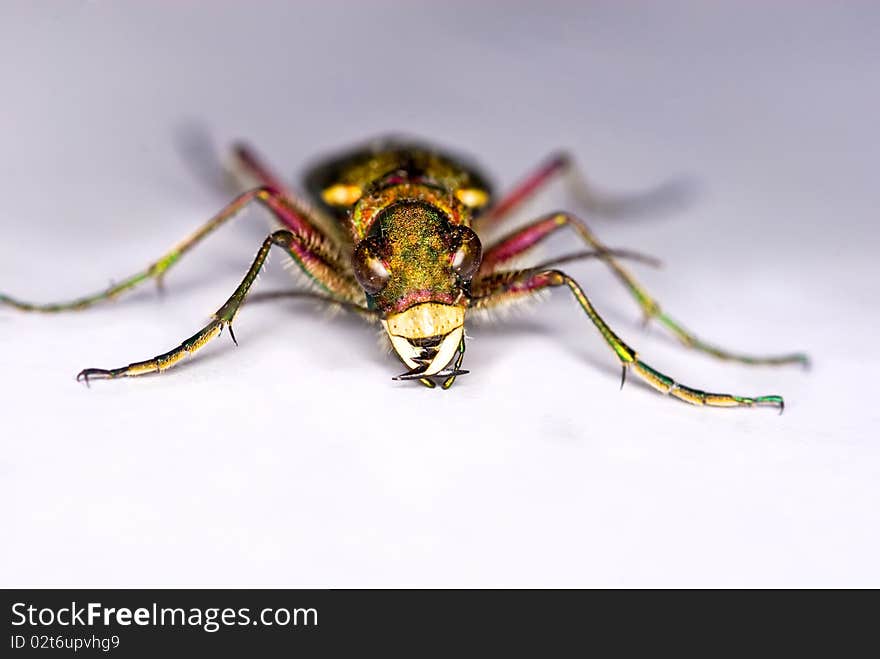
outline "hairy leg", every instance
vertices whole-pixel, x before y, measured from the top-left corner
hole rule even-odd
[[[294,206],[286,196],[269,187],[262,187],[241,194],[206,223],[174,246],[158,259],[142,270],[99,292],[68,301],[41,304],[23,301],[0,293],[0,305],[5,304],[23,311],[40,312],[58,312],[84,309],[132,290],[144,282],[154,278],[160,285],[168,270],[207,236],[237,215],[253,201],[265,206],[283,226],[304,237],[320,241],[326,244],[328,250],[332,247],[330,239],[316,226],[310,217]],[[337,267],[342,269],[343,265],[338,255],[334,255]]]
[[[567,286],[593,324],[616,355],[622,366],[622,385],[628,370],[632,369],[638,376],[657,390],[691,404],[721,407],[760,406],[772,406],[782,411],[784,404],[782,397],[777,395],[766,395],[750,397],[704,391],[681,384],[642,361],[634,349],[629,346],[611,329],[594,308],[581,287],[569,276],[558,270],[523,270],[499,272],[475,280],[472,286],[472,308],[490,307],[517,297],[527,296],[550,287]]]
[[[292,190],[258,154],[254,148],[242,142],[233,145],[232,155],[234,160],[233,177],[239,184],[237,189],[244,190],[257,186],[267,187],[275,190],[285,197],[287,204],[303,217],[308,217],[313,224],[338,244],[346,243],[348,239],[340,229],[340,225],[319,208],[310,203],[302,196]]]
[[[287,195],[292,196],[287,186],[250,146],[242,142],[238,142],[233,145],[232,152],[236,167],[245,178],[247,182],[246,188],[260,186],[272,188]]]
[[[658,303],[617,260],[619,252],[607,248],[581,220],[570,213],[556,212],[543,217],[510,234],[491,246],[484,252],[480,270],[482,276],[491,275],[513,259],[526,253],[553,233],[567,227],[575,231],[581,240],[596,251],[634,298],[641,308],[646,322],[655,319],[671,331],[682,344],[688,347],[711,355],[719,359],[755,365],[778,365],[796,363],[807,365],[808,357],[802,353],[765,356],[744,355],[715,346],[700,339],[663,311]]]
[[[326,259],[310,237],[301,236],[286,230],[278,230],[265,239],[247,273],[233,294],[212,316],[212,320],[195,334],[170,351],[149,359],[132,363],[126,366],[112,369],[88,368],[78,374],[77,379],[88,383],[91,378],[116,378],[134,376],[166,370],[198,351],[211,340],[219,335],[224,327],[228,327],[232,340],[236,341],[232,328],[232,323],[265,262],[273,245],[283,248],[305,271],[310,272],[316,280],[321,282],[324,289],[330,293],[339,290],[339,283],[347,279],[347,275],[336,270],[334,265]],[[338,294],[339,300],[347,300]]]

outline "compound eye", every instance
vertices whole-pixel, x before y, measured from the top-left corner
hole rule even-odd
[[[459,227],[459,244],[451,259],[451,269],[458,274],[461,279],[466,280],[471,279],[476,272],[481,262],[482,250],[480,240],[474,231],[467,227]]]
[[[388,282],[390,275],[385,263],[379,256],[376,247],[368,238],[358,244],[354,251],[352,264],[355,277],[364,290],[369,294],[374,295],[380,292]]]

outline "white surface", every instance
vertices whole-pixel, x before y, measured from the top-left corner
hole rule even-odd
[[[694,386],[743,394],[784,393],[787,411],[698,409],[664,398],[631,380],[620,393],[616,361],[569,297],[559,290],[534,313],[497,326],[474,325],[465,364],[472,372],[447,392],[392,382],[400,363],[377,349],[373,329],[350,317],[328,319],[307,303],[254,304],[238,317],[238,350],[225,336],[194,360],[163,376],[79,386],[72,377],[85,366],[112,367],[157,354],[190,335],[235,287],[266,231],[258,211],[214,237],[172,271],[164,300],[151,288],[90,312],[51,317],[1,310],[0,584],[172,584],[516,586],[633,585],[880,585],[880,478],[876,370],[880,13],[873,3],[615,3],[514,5],[329,3],[248,9],[244,3],[4,3],[0,9],[2,201],[0,208],[0,291],[43,302],[88,293],[143,266],[221,207],[228,197],[203,181],[215,162],[193,157],[194,136],[208,132],[220,148],[245,137],[291,177],[314,156],[387,131],[409,132],[473,154],[505,187],[557,146],[572,150],[596,183],[615,190],[638,189],[683,173],[697,178],[703,193],[680,214],[592,224],[608,243],[659,255],[667,267],[637,272],[670,312],[707,339],[755,353],[806,349],[816,362],[812,372],[722,364],[677,347],[659,328],[640,329],[637,308],[599,264],[571,266],[603,314],[649,363]],[[522,218],[574,203],[558,184],[534,202]],[[265,291],[288,282],[277,257],[259,285]],[[580,248],[560,236],[547,251]]]

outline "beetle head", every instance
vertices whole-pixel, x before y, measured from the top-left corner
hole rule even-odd
[[[479,267],[481,256],[480,240],[469,227],[453,224],[442,210],[422,201],[401,201],[391,205],[378,215],[369,236],[356,245],[353,255],[353,269],[357,279],[366,292],[370,304],[382,313],[384,326],[399,357],[412,369],[410,376],[427,376],[441,374],[456,354],[462,340],[466,300],[471,279]]]

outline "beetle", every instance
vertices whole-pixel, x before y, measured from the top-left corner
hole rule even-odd
[[[252,264],[235,291],[199,331],[168,352],[118,368],[86,368],[77,375],[78,380],[127,377],[165,371],[202,348],[227,328],[234,342],[233,322],[273,247],[286,253],[317,289],[316,295],[325,301],[342,305],[381,323],[394,351],[408,370],[395,378],[448,389],[466,371],[461,368],[465,352],[465,319],[469,313],[525,299],[555,287],[567,288],[621,363],[621,387],[629,370],[663,393],[692,404],[725,407],[758,406],[785,407],[781,395],[742,396],[708,392],[681,384],[649,365],[603,321],[581,286],[558,266],[574,259],[595,258],[606,264],[639,305],[646,320],[657,320],[686,346],[721,359],[756,365],[808,364],[804,353],[762,357],[738,354],[702,341],[672,318],[620,263],[620,259],[652,260],[633,251],[608,249],[582,219],[569,212],[550,212],[484,247],[481,237],[510,217],[513,211],[555,177],[574,171],[572,160],[565,152],[552,155],[497,202],[487,178],[469,160],[418,141],[385,137],[333,156],[314,165],[304,177],[308,198],[292,190],[248,147],[240,143],[232,149],[239,171],[256,185],[240,194],[211,219],[146,268],[96,294],[61,303],[33,304],[0,294],[0,302],[24,311],[53,312],[83,309],[126,292],[151,279],[161,283],[170,268],[212,232],[255,202],[267,208],[279,226],[265,238]],[[528,268],[515,268],[510,265],[555,232],[568,230],[588,249]],[[614,214],[649,198],[602,199],[582,185],[584,204]]]

